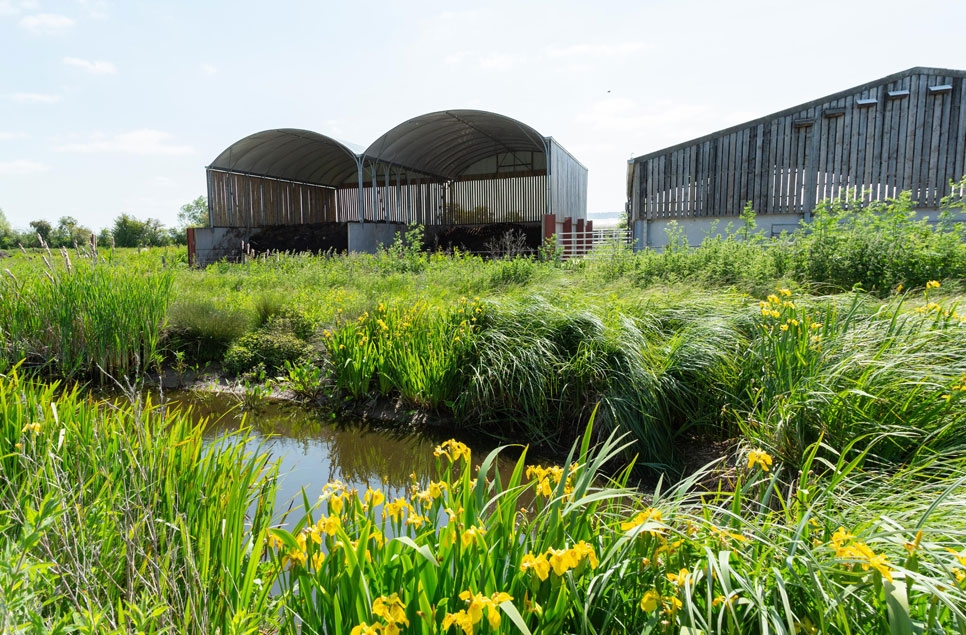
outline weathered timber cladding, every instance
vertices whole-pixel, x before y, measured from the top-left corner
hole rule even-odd
[[[950,181],[959,181],[966,172],[966,71],[916,68],[701,138],[633,159],[630,192],[633,219],[651,219],[739,215],[749,200],[758,214],[804,214],[824,199],[881,200],[910,190],[914,201],[923,207],[935,207],[951,190]]]
[[[369,178],[364,184],[361,196],[365,222],[414,223],[440,225],[542,221],[547,209],[547,177],[542,174],[480,178],[441,182],[391,170],[388,181],[377,169],[376,187]],[[358,187],[344,186],[336,189],[208,169],[209,195],[212,225],[218,227],[251,227],[328,222],[354,222],[359,220],[360,197]],[[583,172],[575,175],[564,172],[557,189],[553,189],[557,207],[586,214],[586,170],[577,164]],[[567,178],[575,184],[567,188]]]
[[[334,189],[314,185],[209,169],[207,173],[211,222],[213,227],[250,227],[330,222],[336,221],[336,198]]]

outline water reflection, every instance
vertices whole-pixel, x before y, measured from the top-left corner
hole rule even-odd
[[[249,448],[253,451],[266,452],[280,463],[280,479],[276,508],[280,514],[291,508],[301,509],[303,487],[309,502],[314,502],[326,482],[339,479],[348,487],[364,492],[366,488],[383,489],[388,500],[406,495],[414,478],[422,484],[435,477],[436,458],[433,454],[434,447],[444,439],[368,428],[356,422],[335,422],[316,411],[288,403],[266,402],[255,412],[244,413],[231,395],[185,391],[167,395],[170,404],[187,409],[195,420],[208,419],[205,436],[211,443],[222,438],[234,443],[232,435],[246,424],[250,430]],[[472,447],[475,455],[481,457],[492,448]]]

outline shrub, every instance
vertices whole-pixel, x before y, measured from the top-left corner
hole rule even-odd
[[[239,310],[226,309],[210,300],[197,300],[195,301],[174,303],[169,310],[167,334],[169,348],[175,351],[185,351],[194,361],[201,362],[216,361],[222,359],[232,342],[242,336],[250,327],[250,317]]]
[[[282,369],[286,362],[293,363],[301,362],[311,357],[314,349],[303,337],[311,334],[311,328],[306,326],[307,320],[293,312],[285,312],[270,319],[266,325],[241,337],[230,346],[223,359],[223,368],[229,375],[237,375],[250,371],[261,364],[267,373],[274,373]]]
[[[794,276],[799,280],[816,283],[833,290],[847,290],[857,285],[883,298],[900,284],[908,288],[924,286],[927,281],[966,277],[966,246],[963,242],[963,227],[945,216],[934,226],[926,220],[916,220],[910,193],[904,191],[897,199],[852,209],[838,200],[818,205],[807,231],[797,231],[791,250],[791,265]]]

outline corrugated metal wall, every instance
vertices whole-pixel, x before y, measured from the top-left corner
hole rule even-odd
[[[883,200],[908,189],[921,207],[935,207],[950,191],[949,180],[960,180],[966,169],[966,72],[906,72],[787,111],[637,159],[634,163],[633,218],[640,219],[738,215],[749,200],[758,214],[786,213],[799,214],[811,210],[817,202],[833,198]]]
[[[587,169],[573,157],[557,142],[552,138],[548,138],[548,145],[550,156],[550,191],[551,203],[549,213],[555,214],[559,218],[570,217],[576,219],[587,219]]]
[[[490,179],[473,179],[449,182],[393,175],[388,186],[382,185],[373,188],[370,180],[363,188],[362,202],[365,220],[441,225],[517,222],[541,222],[546,211],[547,179],[544,175],[507,176]],[[208,170],[209,198],[214,227],[239,227],[330,222],[355,222],[359,220],[360,197],[358,187],[348,186],[335,189],[240,174]],[[586,215],[586,170],[584,170],[583,193],[583,210]],[[564,204],[575,206],[572,195],[562,197]]]

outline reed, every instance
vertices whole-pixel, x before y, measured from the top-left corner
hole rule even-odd
[[[708,476],[703,471],[647,498],[626,488],[627,470],[617,480],[602,480],[602,468],[625,453],[624,441],[612,435],[594,449],[590,427],[562,466],[530,464],[525,450],[506,473],[494,469],[500,449],[475,464],[466,447],[452,440],[438,447],[437,479],[414,483],[409,496],[389,501],[379,490],[353,491],[334,481],[323,488],[317,503],[305,495],[304,516],[289,528],[272,530],[269,540],[283,593],[280,599],[291,612],[284,629],[304,633],[488,633],[508,629],[525,633],[713,633],[965,632],[966,623],[966,523],[959,517],[950,523],[946,517],[966,501],[966,473],[962,461],[943,461],[890,473],[865,470],[843,453],[828,463],[829,448],[810,446],[804,472],[791,471],[760,450],[738,465],[733,487],[707,491],[698,484]]]
[[[938,290],[940,283],[934,281],[925,294],[898,295],[884,305],[859,292],[832,298],[799,298],[786,288],[761,301],[752,327],[755,332],[739,385],[744,394],[734,401],[732,411],[745,438],[779,457],[788,466],[802,463],[807,448],[822,438],[833,448],[841,449],[862,439],[854,448],[869,450],[869,458],[887,466],[926,460],[935,453],[962,452],[966,418],[963,399],[966,395],[966,321],[957,315],[955,301],[937,302],[927,294]]]
[[[162,336],[173,279],[171,270],[152,270],[111,264],[87,258],[78,259],[73,263],[65,249],[61,264],[44,257],[45,267],[21,267],[16,275],[8,270],[0,283],[0,352],[7,367],[24,359],[31,366],[40,366],[52,374],[68,377],[92,374],[98,369],[110,374],[126,375],[147,368],[159,358]]]
[[[276,472],[266,455],[252,455],[241,441],[218,441],[205,450],[201,426],[146,400],[115,404],[97,403],[75,389],[27,380],[16,371],[4,375],[0,384],[0,440],[4,444],[0,490],[2,552],[14,544],[25,550],[4,564],[21,559],[41,574],[42,584],[7,588],[5,600],[23,606],[11,631],[18,632],[28,623],[70,625],[84,632],[247,632],[272,623],[270,578],[261,557],[265,534],[272,521]],[[24,563],[17,563],[9,577],[25,571]]]

